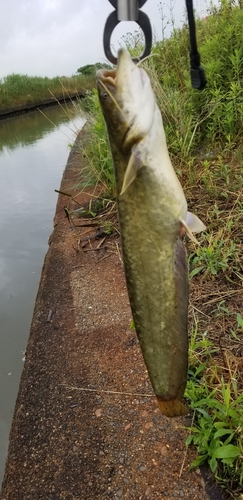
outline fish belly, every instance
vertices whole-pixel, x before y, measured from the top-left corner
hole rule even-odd
[[[186,252],[182,241],[175,231],[168,232],[168,223],[165,228],[157,222],[162,219],[158,193],[154,193],[149,196],[149,187],[146,183],[146,195],[143,189],[142,178],[135,180],[124,195],[118,198],[118,208],[126,279],[130,302],[136,330],[145,362],[154,391],[157,397],[162,412],[168,416],[175,416],[187,413],[181,402],[187,381],[188,349],[187,320],[188,304],[188,273]]]

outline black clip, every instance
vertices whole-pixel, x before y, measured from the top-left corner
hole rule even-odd
[[[104,51],[107,58],[112,64],[117,64],[117,58],[112,54],[110,45],[111,37],[112,33],[115,28],[121,21],[118,17],[118,13],[117,6],[118,0],[109,0],[115,9],[108,17],[105,26],[104,30],[103,41]],[[144,34],[145,40],[145,48],[143,53],[140,57],[132,59],[136,62],[146,57],[150,54],[152,45],[152,30],[150,22],[148,16],[138,8],[136,17],[135,22],[139,25],[142,30]],[[139,0],[138,6],[140,7],[144,4],[146,0]]]
[[[193,88],[199,90],[203,90],[206,86],[207,82],[204,70],[202,66],[200,66],[196,68],[191,68],[190,72],[191,76],[191,83]]]
[[[192,87],[198,90],[203,90],[206,86],[207,82],[204,70],[200,64],[200,55],[197,49],[196,34],[196,28],[193,9],[193,0],[186,0],[186,5],[188,17],[189,30],[190,40],[190,51],[191,77],[191,81]]]
[[[190,51],[190,62],[191,68],[190,72],[191,76],[191,83],[193,88],[199,90],[203,90],[206,86],[207,82],[204,70],[202,66],[200,64],[200,55],[196,48],[194,52]],[[195,45],[196,47],[196,43],[195,41]]]

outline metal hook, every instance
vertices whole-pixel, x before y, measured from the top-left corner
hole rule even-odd
[[[152,31],[149,19],[147,15],[139,9],[145,4],[146,0],[133,0],[133,2],[130,0],[108,0],[116,10],[111,13],[107,19],[104,30],[103,41],[104,51],[107,58],[112,64],[117,64],[117,58],[112,54],[110,44],[112,32],[119,23],[124,20],[135,21],[139,25],[142,30],[144,34],[145,40],[145,48],[143,53],[140,57],[132,59],[136,62],[146,57],[150,54],[152,45]]]
[[[138,10],[145,4],[147,0],[109,0],[109,1],[113,7],[117,10],[117,16],[119,21],[136,21],[138,16]]]

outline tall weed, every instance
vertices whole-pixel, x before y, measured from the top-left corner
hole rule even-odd
[[[222,369],[214,359],[215,350],[207,337],[207,331],[200,336],[198,329],[198,320],[192,334],[189,349],[189,378],[185,395],[189,399],[191,408],[194,414],[194,418],[186,444],[194,444],[198,450],[197,458],[192,462],[191,467],[197,467],[207,462],[215,476],[224,488],[230,491],[242,491],[243,479],[243,435],[242,431],[243,419],[242,409],[243,393],[238,394],[237,373],[232,374],[225,379],[220,372]],[[217,380],[217,384],[210,382],[209,373],[213,373],[213,380]]]
[[[90,139],[86,144],[84,148],[84,153],[87,160],[87,167],[82,170],[80,182],[81,182],[82,188],[92,185],[100,185],[105,196],[114,197],[115,184],[112,160],[105,124],[98,97],[97,91],[93,91],[85,100],[85,102],[81,104],[87,119],[86,129]]]
[[[157,43],[154,47],[154,52],[160,56],[153,61],[164,93],[177,105],[177,116],[181,115],[179,110],[181,106],[184,112],[183,116],[189,129],[186,136],[190,137],[187,149],[191,151],[203,141],[211,144],[217,143],[224,147],[225,143],[230,144],[234,143],[234,138],[242,136],[243,132],[243,32],[243,9],[230,0],[222,0],[218,7],[211,6],[206,18],[197,20],[197,36],[202,62],[207,78],[207,88],[201,92],[195,92],[191,87],[189,71],[188,26],[173,31],[171,38]],[[179,150],[181,139],[177,140],[178,128],[173,132],[170,118],[164,109],[163,102],[161,102],[162,111],[165,115],[165,125],[168,136],[168,144],[176,144]],[[190,122],[188,116],[192,117]]]
[[[87,76],[79,75],[68,78],[69,77],[56,77],[51,79],[46,77],[32,77],[27,75],[11,74],[0,80],[0,109],[11,109],[28,104],[37,103],[44,99],[51,99],[53,95],[57,98],[66,97],[69,93],[76,94],[80,92],[94,87],[94,79]]]

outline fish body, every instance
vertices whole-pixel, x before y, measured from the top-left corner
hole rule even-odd
[[[188,353],[187,315],[189,293],[187,259],[182,237],[185,230],[193,240],[189,224],[193,231],[202,231],[205,227],[199,219],[191,214],[187,215],[187,204],[182,188],[173,168],[169,157],[161,114],[157,105],[148,75],[145,71],[134,64],[128,52],[122,48],[118,55],[118,66],[115,71],[99,70],[97,74],[98,93],[108,132],[115,171],[117,194],[117,201],[127,288],[136,330],[149,376],[161,410],[166,416],[177,416],[188,412],[181,401],[187,381]]]

